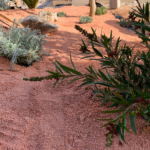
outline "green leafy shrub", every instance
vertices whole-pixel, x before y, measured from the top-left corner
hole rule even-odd
[[[30,8],[36,8],[37,4],[38,4],[39,0],[23,0],[23,1],[28,7],[28,8],[32,9]]]
[[[96,15],[103,15],[107,13],[107,9],[103,6],[99,7],[97,7],[96,10]]]
[[[3,1],[5,0],[0,0],[0,9],[1,11],[9,9],[9,7],[7,3],[5,2]]]
[[[93,22],[93,18],[92,18],[88,16],[85,16],[81,17],[80,15],[79,20],[80,18],[80,23],[85,24],[85,23],[89,23]]]
[[[14,25],[7,31],[2,28],[0,28],[0,55],[11,60],[11,71],[13,68],[13,64],[16,63],[22,65],[30,65],[34,62],[40,61],[42,54],[48,54],[44,51],[43,46],[45,44],[46,40],[43,39],[47,36],[40,34],[42,33],[38,30],[31,31],[30,28],[18,28],[14,21]]]
[[[66,13],[62,12],[58,12],[57,15],[59,17],[66,17]]]
[[[142,20],[141,22],[135,21],[133,25],[139,27],[142,32],[134,30],[137,35],[141,38],[143,44],[147,47],[147,51],[137,52],[134,55],[134,47],[131,48],[125,44],[126,45],[120,45],[120,38],[112,45],[113,40],[112,31],[109,38],[105,34],[101,35],[100,41],[98,40],[97,35],[94,29],[92,27],[92,33],[88,33],[87,31],[76,25],[75,28],[89,39],[92,47],[92,50],[88,48],[88,47],[82,39],[83,46],[82,44],[80,50],[85,56],[83,58],[87,58],[94,61],[98,61],[101,65],[99,69],[96,70],[93,65],[89,66],[86,73],[79,72],[76,68],[70,56],[72,66],[71,68],[66,66],[62,64],[58,61],[53,62],[56,68],[55,72],[51,71],[47,71],[50,75],[44,77],[40,77],[24,78],[24,80],[31,81],[40,81],[44,80],[55,79],[54,86],[59,85],[64,82],[68,80],[68,84],[80,79],[82,83],[81,86],[92,86],[93,91],[94,95],[93,97],[97,97],[102,106],[107,103],[108,111],[103,111],[100,113],[107,113],[109,114],[116,113],[116,118],[106,119],[96,119],[102,121],[108,121],[101,127],[106,127],[107,131],[106,138],[106,146],[109,147],[112,145],[114,136],[117,135],[119,136],[119,141],[120,145],[122,139],[125,143],[125,131],[130,132],[127,125],[128,120],[127,117],[129,114],[129,120],[131,124],[131,127],[137,135],[135,120],[137,115],[141,115],[145,120],[145,124],[149,126],[150,118],[150,38],[145,35],[146,31],[150,33],[150,27],[145,24],[145,20],[149,25],[150,23],[146,15],[147,11],[143,11],[139,4],[138,11],[135,13],[133,12],[135,16],[141,16]],[[105,48],[107,55],[103,55],[100,51],[101,47]],[[99,86],[103,86],[103,89],[99,88]],[[147,2],[146,6],[149,6]],[[145,9],[148,10],[148,7]],[[112,107],[114,108],[112,111]],[[98,46],[98,48],[95,47]]]

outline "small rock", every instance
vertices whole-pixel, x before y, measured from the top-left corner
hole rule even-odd
[[[50,61],[54,61],[55,59],[55,57],[51,56],[47,59]]]
[[[39,18],[49,22],[50,20],[50,22],[54,22],[58,21],[57,13],[54,12],[44,11],[43,10],[39,12],[38,16]]]
[[[93,114],[91,113],[89,113],[88,116],[89,117]]]
[[[74,140],[73,136],[70,136],[68,140],[69,144],[72,144]]]
[[[28,25],[30,29],[33,30],[37,29],[41,30],[41,33],[44,34],[55,31],[56,29],[57,31],[58,26],[55,24],[53,24],[41,19],[35,15],[32,15],[28,16],[25,18],[20,22],[23,26],[25,29]]]
[[[85,119],[85,117],[82,113],[80,116],[80,120],[81,124]]]

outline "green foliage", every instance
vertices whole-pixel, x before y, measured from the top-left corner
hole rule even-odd
[[[88,16],[85,16],[81,17],[80,15],[79,19],[80,17],[80,23],[85,24],[85,23],[89,23],[93,22],[93,18],[92,18]]]
[[[14,20],[14,25],[7,31],[2,28],[0,28],[0,55],[11,60],[11,71],[13,68],[13,64],[16,63],[22,65],[30,65],[34,62],[36,62],[40,60],[42,56],[42,54],[48,54],[44,51],[43,46],[46,41],[43,39],[47,36],[40,34],[42,33],[38,30],[31,31],[30,28],[18,28],[15,21]]]
[[[148,23],[150,21],[149,18],[150,20],[149,15],[149,3],[148,2],[145,4],[143,4],[143,10],[139,3],[138,2],[139,6],[135,7],[138,9],[136,10],[137,9],[132,9],[135,11],[131,13],[134,15],[135,15],[135,16],[147,21]]]
[[[145,32],[150,32],[150,26],[145,24],[144,19],[149,25],[150,23],[146,14],[139,6],[137,11],[132,13],[136,16],[141,16],[142,20],[141,22],[135,22],[131,25],[140,27],[141,32],[134,30],[139,37],[145,45],[147,47],[147,51],[133,53],[134,47],[131,48],[125,44],[126,45],[120,45],[120,39],[119,37],[115,43],[114,38],[111,31],[110,37],[101,34],[100,40],[97,39],[96,31],[91,28],[93,33],[89,37],[89,33],[80,27],[76,26],[74,27],[84,35],[89,38],[92,48],[92,52],[88,50],[88,45],[82,40],[83,45],[81,45],[81,48],[84,48],[83,54],[85,55],[82,59],[87,58],[94,61],[99,61],[100,65],[99,69],[96,70],[93,65],[92,65],[87,68],[85,68],[87,72],[83,74],[77,70],[70,56],[72,67],[68,67],[64,65],[57,61],[53,62],[56,68],[56,72],[46,71],[51,75],[44,77],[40,77],[24,78],[24,80],[31,81],[41,81],[45,79],[55,79],[54,86],[58,86],[64,82],[64,81],[68,81],[68,85],[69,84],[77,80],[81,80],[82,84],[79,86],[92,86],[94,97],[97,97],[102,106],[107,103],[108,109],[107,111],[103,111],[100,113],[116,114],[116,118],[102,119],[96,119],[102,121],[108,121],[101,127],[106,127],[108,132],[106,135],[106,146],[109,147],[112,145],[114,136],[117,135],[119,136],[119,144],[122,144],[121,141],[125,141],[125,133],[126,131],[131,133],[128,128],[127,123],[129,121],[134,132],[137,134],[135,119],[136,119],[136,116],[141,115],[145,120],[145,124],[149,126],[150,118],[150,38],[145,35]],[[100,51],[101,47],[105,48],[107,54],[103,55]],[[100,90],[99,86],[103,86],[104,88]],[[146,8],[150,7],[146,3]],[[112,111],[112,107],[114,108]],[[129,116],[129,118],[126,117]]]
[[[120,22],[118,22],[122,28],[123,27],[132,28],[131,21],[130,19],[124,20],[126,19],[121,19]]]
[[[99,7],[97,7],[96,10],[96,15],[103,15],[107,13],[107,9],[103,6]]]
[[[66,13],[62,12],[58,12],[57,15],[59,17],[66,17]]]
[[[9,7],[7,3],[5,2],[3,1],[5,0],[0,0],[0,9],[1,11],[9,9]]]
[[[38,4],[39,0],[23,0],[23,1],[28,7],[28,8],[32,9],[30,8],[36,8],[37,4]]]
[[[134,10],[131,14],[142,19],[143,20],[135,21],[133,21],[135,22],[131,24],[134,26],[134,30],[135,32],[138,36],[138,37],[142,39],[142,43],[146,44],[146,46],[149,50],[150,46],[149,41],[150,41],[149,37],[150,33],[150,24],[149,9],[149,3],[147,2],[145,6],[143,3],[143,10],[140,5],[140,3],[138,8],[137,6],[137,10],[133,9]],[[138,29],[141,31],[136,30]]]

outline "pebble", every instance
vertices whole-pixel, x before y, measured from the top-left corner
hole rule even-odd
[[[89,113],[88,116],[89,117],[93,114],[91,113]]]
[[[68,140],[69,144],[72,144],[74,140],[73,136],[70,136]]]
[[[80,116],[80,120],[81,124],[85,119],[85,117],[82,113]]]

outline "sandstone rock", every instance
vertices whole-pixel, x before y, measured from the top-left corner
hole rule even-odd
[[[39,18],[44,20],[47,21],[54,22],[58,21],[57,13],[54,12],[44,11],[43,10],[39,12],[38,16]]]
[[[44,34],[51,32],[56,31],[58,27],[56,24],[53,24],[41,19],[35,15],[31,15],[29,16],[28,16],[25,18],[20,22],[23,26],[24,28],[28,26],[30,26],[28,27],[32,30],[38,29],[41,30],[41,33]]]

